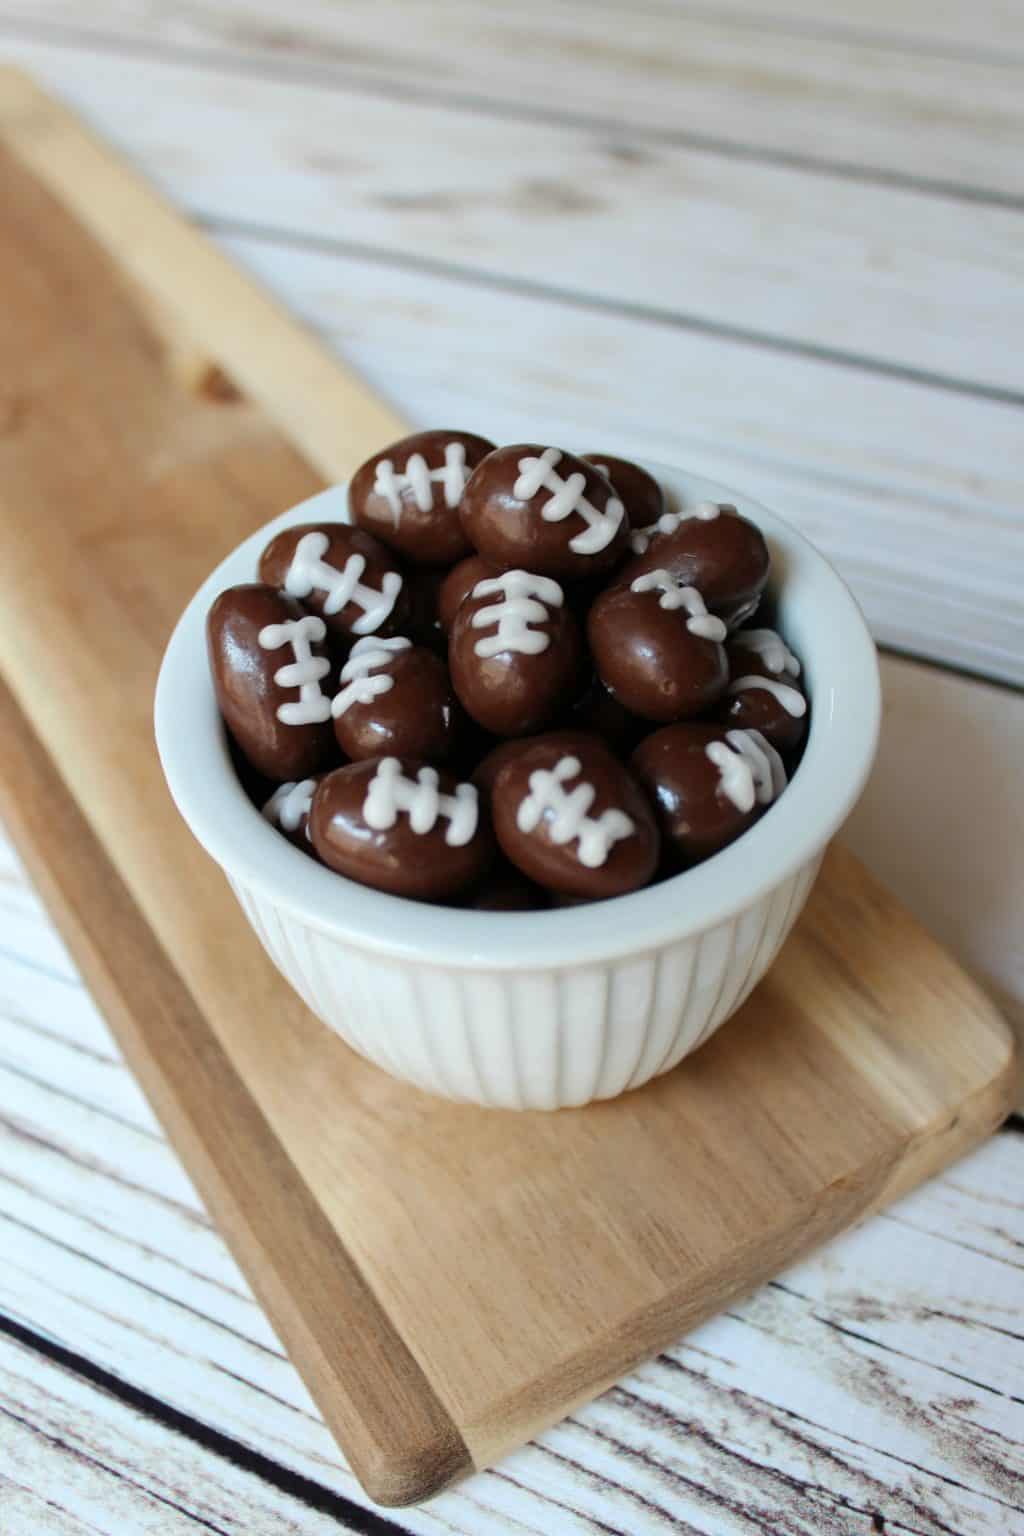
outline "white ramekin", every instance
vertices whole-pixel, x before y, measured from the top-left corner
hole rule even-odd
[[[224,870],[256,934],[279,969],[323,1022],[383,1069],[436,1094],[495,1107],[553,1109],[616,1095],[676,1066],[738,1008],[770,965],[804,905],[827,844],[852,808],[870,771],[877,743],[881,694],[874,646],[853,596],[830,566],[795,529],[748,498],[681,471],[649,464],[677,501],[727,500],[760,525],[770,543],[781,630],[802,659],[812,706],[809,741],[797,774],[777,804],[739,841],[689,873],[619,899],[543,913],[487,913],[413,903],[360,886],[318,865],[290,845],[250,804],[233,771],[208,672],[205,638],[206,611],[222,588],[256,578],[258,555],[272,534],[298,522],[347,519],[345,487],[331,488],[272,521],[220,564],[190,602],[170,639],[158,682],[155,714],[157,745],[173,799],[197,839]]]

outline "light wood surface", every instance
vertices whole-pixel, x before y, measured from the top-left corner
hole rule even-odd
[[[215,872],[193,846],[164,793],[149,733],[153,679],[170,623],[210,561],[284,501],[307,494],[311,474],[256,405],[187,385],[177,360],[202,335],[212,363],[238,381],[249,290],[220,262],[204,268],[193,236],[168,213],[134,246],[129,283],[120,270],[122,220],[145,212],[145,195],[27,86],[14,78],[7,94],[6,228],[0,270],[11,304],[23,410],[0,448],[5,529],[16,549],[20,583],[0,622],[0,659],[13,694],[1,732],[7,814],[91,984],[363,1483],[381,1503],[408,1503],[501,1456],[811,1246],[900,1193],[991,1132],[1009,1109],[1013,1073],[1009,1032],[979,991],[847,855],[833,854],[809,914],[766,985],[691,1067],[617,1103],[561,1116],[500,1117],[432,1102],[383,1078],[320,1028],[276,977]],[[280,386],[299,417],[309,342],[299,333],[293,367],[286,322],[275,317]],[[79,230],[56,200],[69,184],[104,247]],[[331,397],[358,407],[359,386],[339,373]],[[94,465],[59,451],[65,442],[90,444]],[[51,556],[63,540],[76,554],[61,571]],[[189,279],[198,267],[204,279],[195,316]],[[153,275],[159,307],[138,293]],[[86,364],[103,357],[99,393]],[[77,278],[70,294],[61,281],[69,258]],[[204,321],[218,315],[229,349]]]
[[[500,114],[516,134],[503,84],[547,94],[548,113],[632,154],[677,136],[713,175],[718,150],[772,170],[795,124],[807,203],[850,173],[832,155],[852,153],[859,186],[921,185],[967,242],[988,238],[971,210],[1016,187],[1019,136],[1005,120],[1006,85],[1020,102],[1024,41],[1020,7],[869,0],[843,12],[795,0],[644,0],[638,7],[566,0],[557,31],[532,7],[518,36],[501,6],[481,5],[475,26],[446,31],[445,69],[419,67],[422,7],[296,0],[285,14],[261,0],[158,9],[142,0],[2,0],[0,54],[31,64],[276,295],[420,426],[452,419],[511,440],[544,430],[677,461],[750,490],[798,521],[839,563],[886,643],[996,677],[1021,677],[1022,459],[1019,407],[979,394],[805,354],[801,319],[789,344],[725,338],[690,304],[689,252],[707,261],[708,238],[681,196],[650,207],[642,237],[686,230],[669,311],[635,316],[619,297],[636,265],[635,226],[624,219],[605,236],[602,300],[583,294],[552,236],[542,198],[521,212],[505,239],[551,245],[551,280],[526,294],[451,221],[450,260],[424,264],[414,241],[375,247],[323,234],[289,185],[315,174],[335,210],[394,191],[388,159],[339,127],[349,100],[385,101],[399,139],[409,97],[445,106],[455,139]],[[0,1328],[24,1327],[1,1403],[29,1429],[0,1411],[0,1528],[29,1536],[68,1529],[301,1531],[592,1532],[873,1536],[878,1529],[998,1536],[1024,1529],[1020,1267],[1024,1138],[1012,1125],[972,1157],[715,1319],[512,1458],[400,1520],[372,1514],[199,1201],[23,876],[0,846]],[[1020,694],[885,656],[886,718],[878,770],[848,833],[853,845],[986,982],[1022,1000],[1020,809],[1013,770],[1024,734]],[[225,116],[223,80],[238,71],[288,87],[291,115],[270,141],[247,131],[260,99]],[[765,221],[765,251],[785,295],[806,224],[783,230]],[[893,242],[883,199],[862,201],[872,262],[883,273]],[[427,196],[446,182],[448,140],[416,155],[418,189]],[[214,183],[199,174],[213,131],[230,139],[231,175]],[[937,332],[959,308],[956,267],[942,295],[917,313]],[[987,337],[964,334],[963,373],[985,380]],[[941,763],[951,791],[919,794],[918,763]],[[558,181],[575,138],[552,133],[546,175]],[[657,11],[659,63],[648,68],[636,38]],[[812,77],[831,56],[844,78],[823,94]],[[502,60],[479,45],[488,16],[507,46]],[[203,351],[182,349],[182,376],[203,374]],[[272,226],[237,219],[239,202],[271,212]],[[515,189],[513,157],[495,166],[496,188]],[[0,422],[8,421],[11,381],[0,360]],[[530,48],[528,28],[544,25],[546,49]],[[985,792],[965,799],[980,768]]]
[[[552,436],[590,438],[596,430],[611,448],[678,461],[781,506],[834,558],[850,580],[883,642],[976,671],[1024,681],[1020,554],[1024,470],[1019,417],[1024,388],[1013,338],[1019,327],[1020,211],[1013,200],[993,202],[975,164],[965,197],[943,189],[946,161],[934,135],[944,130],[964,144],[970,123],[987,123],[986,163],[1019,177],[1018,131],[999,115],[992,81],[972,83],[956,50],[945,61],[948,81],[910,130],[904,104],[937,50],[879,36],[851,138],[870,173],[851,177],[825,159],[812,167],[765,157],[739,124],[755,73],[737,54],[781,47],[790,62],[775,103],[811,102],[799,135],[808,155],[848,108],[848,77],[859,52],[850,28],[836,27],[846,84],[816,95],[799,73],[814,35],[725,17],[715,24],[730,63],[701,119],[714,142],[734,141],[742,154],[668,134],[652,139],[629,119],[629,100],[659,99],[676,116],[687,99],[686,44],[650,50],[667,62],[654,72],[646,55],[628,70],[617,54],[591,48],[591,27],[607,11],[625,61],[635,39],[632,11],[571,5],[550,47],[530,49],[531,27],[551,28],[534,6],[494,70],[543,93],[558,109],[523,123],[491,88],[465,96],[451,76],[480,74],[479,27],[450,33],[445,73],[420,61],[419,43],[396,44],[396,6],[310,7],[304,0],[286,28],[257,7],[193,6],[155,23],[151,8],[116,0],[92,4],[76,26],[53,0],[7,28],[7,52],[43,73],[179,202],[350,353],[351,358],[410,420],[447,418],[513,440],[534,433],[541,412]],[[896,154],[916,150],[935,183],[894,182],[875,167],[866,147],[875,131]],[[1003,27],[998,75],[1018,103],[1020,27]],[[597,122],[582,90],[595,69],[615,132]],[[406,0],[398,35],[420,38],[420,8]],[[489,29],[515,26],[486,6]]]

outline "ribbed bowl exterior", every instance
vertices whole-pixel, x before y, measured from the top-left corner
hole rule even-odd
[[[440,1096],[497,1108],[550,1110],[615,1096],[669,1070],[700,1045],[741,1005],[774,959],[804,905],[821,861],[821,852],[738,914],[699,934],[607,962],[531,971],[444,966],[383,955],[358,947],[310,925],[249,887],[232,880],[235,893],[271,959],[316,1015],[358,1052],[394,1075]]]

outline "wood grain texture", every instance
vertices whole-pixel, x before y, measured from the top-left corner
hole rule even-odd
[[[318,1393],[339,1364],[326,1282],[332,1272],[367,1351],[381,1350],[391,1364],[355,1437],[359,1470],[378,1497],[396,1501],[423,1494],[466,1466],[453,1421],[478,1465],[500,1454],[802,1250],[932,1171],[992,1128],[1006,1108],[1011,1053],[1005,1028],[953,964],[850,863],[838,855],[801,935],[737,1024],[686,1072],[618,1104],[560,1117],[497,1117],[430,1103],[382,1078],[317,1026],[272,974],[215,876],[174,819],[146,741],[154,665],[175,611],[211,558],[209,526],[226,542],[308,488],[310,472],[252,404],[184,388],[177,341],[195,334],[160,284],[158,313],[11,159],[3,169],[8,216],[2,268],[25,385],[24,406],[1,448],[5,508],[23,580],[0,625],[2,664],[32,726],[5,730],[5,778],[23,789],[54,781],[31,730],[45,738],[81,810],[56,792],[18,801],[14,824],[37,857],[94,982],[239,1249],[252,1265],[275,1318]],[[142,199],[119,175],[82,183],[99,154],[59,115],[48,133],[43,103],[33,97],[15,122],[14,148],[57,186],[71,168],[95,233]],[[150,238],[136,281],[190,252],[193,239],[169,215],[171,254]],[[435,1192],[430,1211],[444,1241],[425,1242],[421,1197],[395,1162],[395,1141]],[[351,1445],[350,1413],[368,1381],[358,1369],[344,1394],[324,1405]],[[288,1282],[265,1258],[297,1244],[310,1284]],[[229,276],[217,267],[199,312],[234,308]],[[252,1179],[261,1166],[282,1197],[255,1221]],[[871,1006],[836,975],[855,949]],[[676,1190],[703,1190],[704,1221],[682,1220]],[[71,538],[77,556],[72,574],[55,573],[51,549]],[[47,645],[27,644],[26,620],[44,610],[49,618]],[[381,1454],[384,1420],[406,1455],[404,1472]],[[711,1131],[737,1116],[746,1134],[719,1136],[709,1168]],[[940,1038],[934,1028],[933,997],[942,995],[951,1028]],[[580,1207],[571,1194],[579,1179],[603,1203]],[[238,378],[238,362],[210,348],[210,361]],[[567,1252],[581,1257],[574,1286],[563,1283]],[[274,1019],[272,1052],[253,1019]],[[789,1121],[802,1125],[807,1149],[788,1136]],[[104,358],[99,390],[85,363]],[[297,1177],[317,1191],[317,1201],[297,1196]],[[525,1242],[537,1250],[533,1266],[519,1265]],[[463,1255],[479,1251],[479,1267],[468,1274]],[[239,1149],[262,1148],[252,1168]],[[74,285],[62,281],[73,248]]]
[[[1024,197],[1017,145],[1024,127],[1021,86],[1023,60],[980,48],[935,48],[929,27],[901,50],[869,29],[782,18],[748,19],[712,6],[671,7],[591,5],[586,11],[529,0],[513,9],[472,0],[442,0],[426,10],[414,0],[379,0],[372,6],[308,0],[284,21],[275,0],[204,0],[185,9],[126,7],[121,0],[93,0],[87,11],[71,0],[3,0],[0,22],[40,40],[120,49],[134,56],[215,64],[268,77],[385,91],[481,114],[578,122],[621,142],[622,136],[681,141],[752,160],[788,162],[878,180],[905,178],[971,199]]]
[[[506,282],[540,286],[643,313],[678,314],[717,333],[753,337],[776,352],[796,350],[942,381],[947,387],[1021,400],[1021,369],[1014,341],[1024,309],[1018,281],[1018,214],[1009,206],[954,207],[943,196],[741,161],[674,144],[629,150],[586,127],[538,121],[515,123],[417,100],[391,100],[377,93],[250,77],[225,70],[153,61],[142,71],[133,60],[85,48],[74,53],[13,39],[9,54],[40,70],[82,110],[118,129],[118,138],[176,201],[205,216],[215,213],[257,226],[487,273]],[[201,138],[182,146],[181,114],[203,124]]]
[[[401,1517],[402,1528],[428,1536],[443,1531],[502,1533],[697,1531],[703,1536],[750,1536],[767,1529],[819,1536],[832,1526],[846,1536],[871,1536],[873,1518],[929,1536],[1008,1536],[1024,1502],[1017,1448],[1024,1440],[1024,1407],[1014,1396],[1024,1359],[1017,1329],[1024,1217],[1024,1137],[1006,1131],[947,1173],[703,1327],[502,1466]],[[151,1440],[193,1477],[190,1505],[207,1513],[219,1498],[224,1474],[193,1442],[191,1456],[171,1413],[188,1414],[192,1430],[218,1425],[229,1458],[248,1446],[261,1455],[267,1505],[274,1510],[292,1469],[291,1497],[310,1499],[296,1523],[313,1532],[328,1494],[359,1496],[319,1418],[166,1143],[144,1130],[153,1120],[45,915],[0,843],[0,889],[16,952],[0,955],[0,1229],[0,1310],[107,1366],[105,1391],[138,1383],[168,1406],[150,1425]],[[139,1479],[133,1443],[93,1414],[116,1508],[116,1471]],[[28,1480],[39,1491],[65,1485],[68,1462],[39,1460]],[[109,1076],[82,1081],[81,1063],[102,1057]],[[44,1390],[67,1399],[43,1365]]]
[[[725,484],[740,484],[797,523],[850,582],[880,642],[980,672],[1024,682],[1024,588],[1017,574],[1024,565],[1024,464],[1020,409],[884,377],[865,378],[837,364],[791,356],[783,364],[756,347],[635,317],[577,308],[554,297],[495,291],[465,277],[428,272],[221,230],[222,247],[281,296],[412,421],[454,420],[513,442],[543,437],[686,465]]]
[[[9,693],[0,682],[0,795],[6,819],[30,863],[34,878],[157,1111],[252,1280],[253,1285],[365,1487],[382,1504],[403,1504],[426,1497],[470,1470],[469,1454],[437,1397],[278,1139],[125,887]]]
[[[412,1532],[619,1532],[629,1536],[671,1528],[714,1536],[752,1536],[765,1528],[807,1535],[871,1536],[873,1518],[929,1536],[1008,1536],[1024,1504],[1024,1409],[1013,1390],[1024,1364],[1018,1329],[1024,1138],[1007,1131],[942,1177],[701,1328],[535,1444],[400,1520]],[[0,1009],[6,1021],[0,1041],[0,1309],[109,1367],[104,1390],[137,1383],[189,1418],[185,1432],[216,1424],[232,1466],[247,1446],[260,1454],[268,1508],[279,1509],[278,1492],[310,1501],[297,1522],[312,1532],[330,1494],[359,1497],[313,1407],[166,1144],[133,1128],[145,1105],[46,918],[0,846],[4,914],[18,916],[17,953],[0,956]],[[195,1479],[189,1505],[207,1513],[221,1496],[222,1472],[193,1443],[191,1452],[171,1414],[150,1405],[150,1439]],[[114,1506],[121,1493],[113,1473],[139,1477],[132,1444],[94,1415]],[[29,1481],[37,1490],[63,1486],[75,1464],[39,1460]],[[107,1059],[111,1075],[104,1083],[80,1080],[84,1049]],[[337,1514],[344,1526],[361,1529],[356,1513]],[[46,1390],[66,1398],[46,1372]]]
[[[644,218],[656,245],[663,230],[686,247],[661,307],[636,309],[634,225],[624,209],[601,234],[601,294],[580,290],[557,226],[566,219],[572,240],[588,223],[540,197],[518,206],[505,222],[498,245],[473,237],[451,210],[393,207],[401,159],[418,164],[418,141],[402,100],[378,100],[394,155],[342,125],[339,113],[360,113],[361,92],[289,80],[277,112],[261,80],[237,81],[219,68],[172,66],[119,55],[15,44],[178,199],[202,216],[229,250],[356,362],[407,420],[465,419],[512,437],[535,437],[539,420],[569,441],[601,431],[612,448],[646,452],[744,486],[794,519],[832,558],[857,592],[880,639],[902,650],[1024,682],[1024,587],[1021,582],[1024,481],[1018,360],[1012,398],[994,398],[985,360],[991,334],[960,310],[967,269],[951,257],[950,284],[939,293],[918,281],[919,256],[909,258],[914,300],[903,304],[890,280],[892,229],[883,202],[861,205],[856,221],[872,249],[842,310],[852,321],[868,303],[887,331],[905,325],[908,377],[869,357],[858,362],[817,350],[805,285],[790,258],[818,262],[823,209],[820,177],[792,174],[806,222],[779,233],[757,167],[749,167],[749,211],[772,288],[758,301],[760,322],[785,310],[795,318],[787,338],[722,331],[687,279],[691,259],[722,267],[720,245],[666,180]],[[475,115],[462,111],[416,177],[427,204],[478,137]],[[981,390],[942,387],[916,363],[926,346],[957,331],[957,357],[981,380]],[[314,462],[339,458],[330,411],[305,411],[288,429]],[[987,219],[941,199],[924,200],[974,253],[988,245]],[[550,128],[544,152],[547,180],[571,184],[581,137]],[[550,248],[565,252],[524,283],[507,265]],[[611,209],[630,168],[623,161],[600,186]],[[508,189],[518,173],[505,151],[494,150],[494,173]],[[1003,262],[1010,282],[1017,267],[1017,214],[1007,226],[1013,247]],[[847,185],[839,179],[828,194],[845,210]],[[488,203],[470,200],[470,218],[488,218]],[[420,219],[435,232],[436,245],[418,239]],[[274,384],[266,375],[249,383],[255,395]],[[218,172],[208,141],[215,140],[225,173]]]
[[[180,1436],[165,1434],[137,1398],[131,1404],[53,1360],[41,1359],[22,1343],[0,1335],[0,1527],[6,1536],[122,1536],[146,1531],[171,1536],[245,1532],[247,1536],[328,1536],[338,1531],[337,1510],[313,1511],[301,1498],[274,1487],[250,1468]]]

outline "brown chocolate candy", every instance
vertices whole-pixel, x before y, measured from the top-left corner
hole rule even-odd
[[[639,529],[656,523],[666,510],[665,496],[662,486],[647,470],[631,461],[597,452],[583,455],[586,460],[593,463],[609,480],[616,494],[625,506],[632,530]]]
[[[495,446],[487,440],[470,433],[431,429],[404,438],[371,457],[356,471],[349,486],[349,506],[353,522],[416,563],[445,566],[458,560],[471,549],[459,517],[459,506],[467,479],[476,466]]]
[[[388,755],[444,762],[451,756],[456,741],[458,708],[444,663],[433,652],[402,637],[384,639],[371,635],[356,642],[340,675],[340,687],[332,702],[335,734],[344,752],[352,760]]]
[[[261,808],[261,814],[297,848],[315,858],[315,854],[308,832],[309,815],[313,795],[321,778],[322,773],[297,782],[288,781],[278,787]]]
[[[726,503],[703,502],[678,513],[667,513],[654,528],[634,530],[630,541],[637,556],[624,567],[617,578],[628,586],[637,576],[662,568],[671,573],[679,583],[699,589],[709,610],[723,617],[731,628],[739,625],[755,611],[769,574],[770,555],[761,530]]]
[[[698,722],[686,722],[662,728],[646,738],[631,756],[631,767],[653,799],[666,849],[672,850],[683,865],[693,864],[720,850],[747,830],[785,785],[785,775],[778,754],[756,734]]]
[[[330,629],[355,639],[367,634],[393,635],[405,628],[410,609],[408,588],[391,552],[368,533],[341,523],[305,524],[282,531],[271,540],[262,553],[259,566],[261,580],[301,600],[305,608],[321,616]]]
[[[479,555],[501,569],[519,568],[562,579],[584,579],[611,571],[627,547],[629,521],[624,507],[607,480],[590,462],[558,449],[528,444],[502,447],[487,456],[470,477],[462,501],[461,516],[464,529]]]
[[[775,631],[767,629],[738,630],[727,646],[730,674],[728,689],[716,712],[718,720],[727,727],[757,730],[779,752],[793,751],[801,745],[807,733],[808,715],[806,695],[800,677],[800,663]]]
[[[597,672],[614,697],[631,713],[653,721],[671,721],[695,716],[717,702],[728,683],[728,666],[724,647],[725,627],[721,620],[708,614],[699,593],[692,587],[679,587],[668,573],[658,570],[639,574],[631,585],[615,585],[595,601],[588,618],[588,637]]]
[[[270,586],[249,583],[225,590],[212,604],[207,621],[208,653],[217,702],[234,742],[254,770],[275,782],[305,779],[338,755],[330,723],[330,699],[326,687],[330,664],[324,648],[325,626],[320,618],[306,614],[298,602]]]
[[[562,589],[553,579],[514,569],[478,583],[461,603],[449,639],[449,667],[455,691],[466,713],[487,730],[502,736],[520,736],[536,732],[567,706],[575,690],[580,654],[579,629],[564,601]]]
[[[450,633],[459,607],[464,599],[478,582],[498,575],[498,569],[474,553],[466,557],[453,567],[444,578],[439,589],[437,607],[437,618],[444,633]]]
[[[525,744],[523,750],[505,762],[494,779],[490,802],[496,835],[506,857],[529,878],[548,889],[568,895],[599,899],[622,894],[647,884],[658,866],[659,836],[650,805],[635,779],[603,743],[572,733],[552,733]]]
[[[596,731],[568,728],[526,738],[501,741],[491,748],[477,763],[470,776],[485,800],[489,801],[497,775],[504,766],[539,743],[554,740],[566,751],[571,750],[577,752],[581,748],[585,751],[593,744],[603,748],[607,745]]]
[[[424,900],[437,900],[454,896],[481,878],[493,855],[493,840],[485,811],[481,807],[474,787],[415,759],[386,757],[350,764],[325,776],[314,794],[309,823],[313,847],[326,865],[353,880],[393,894]]]

